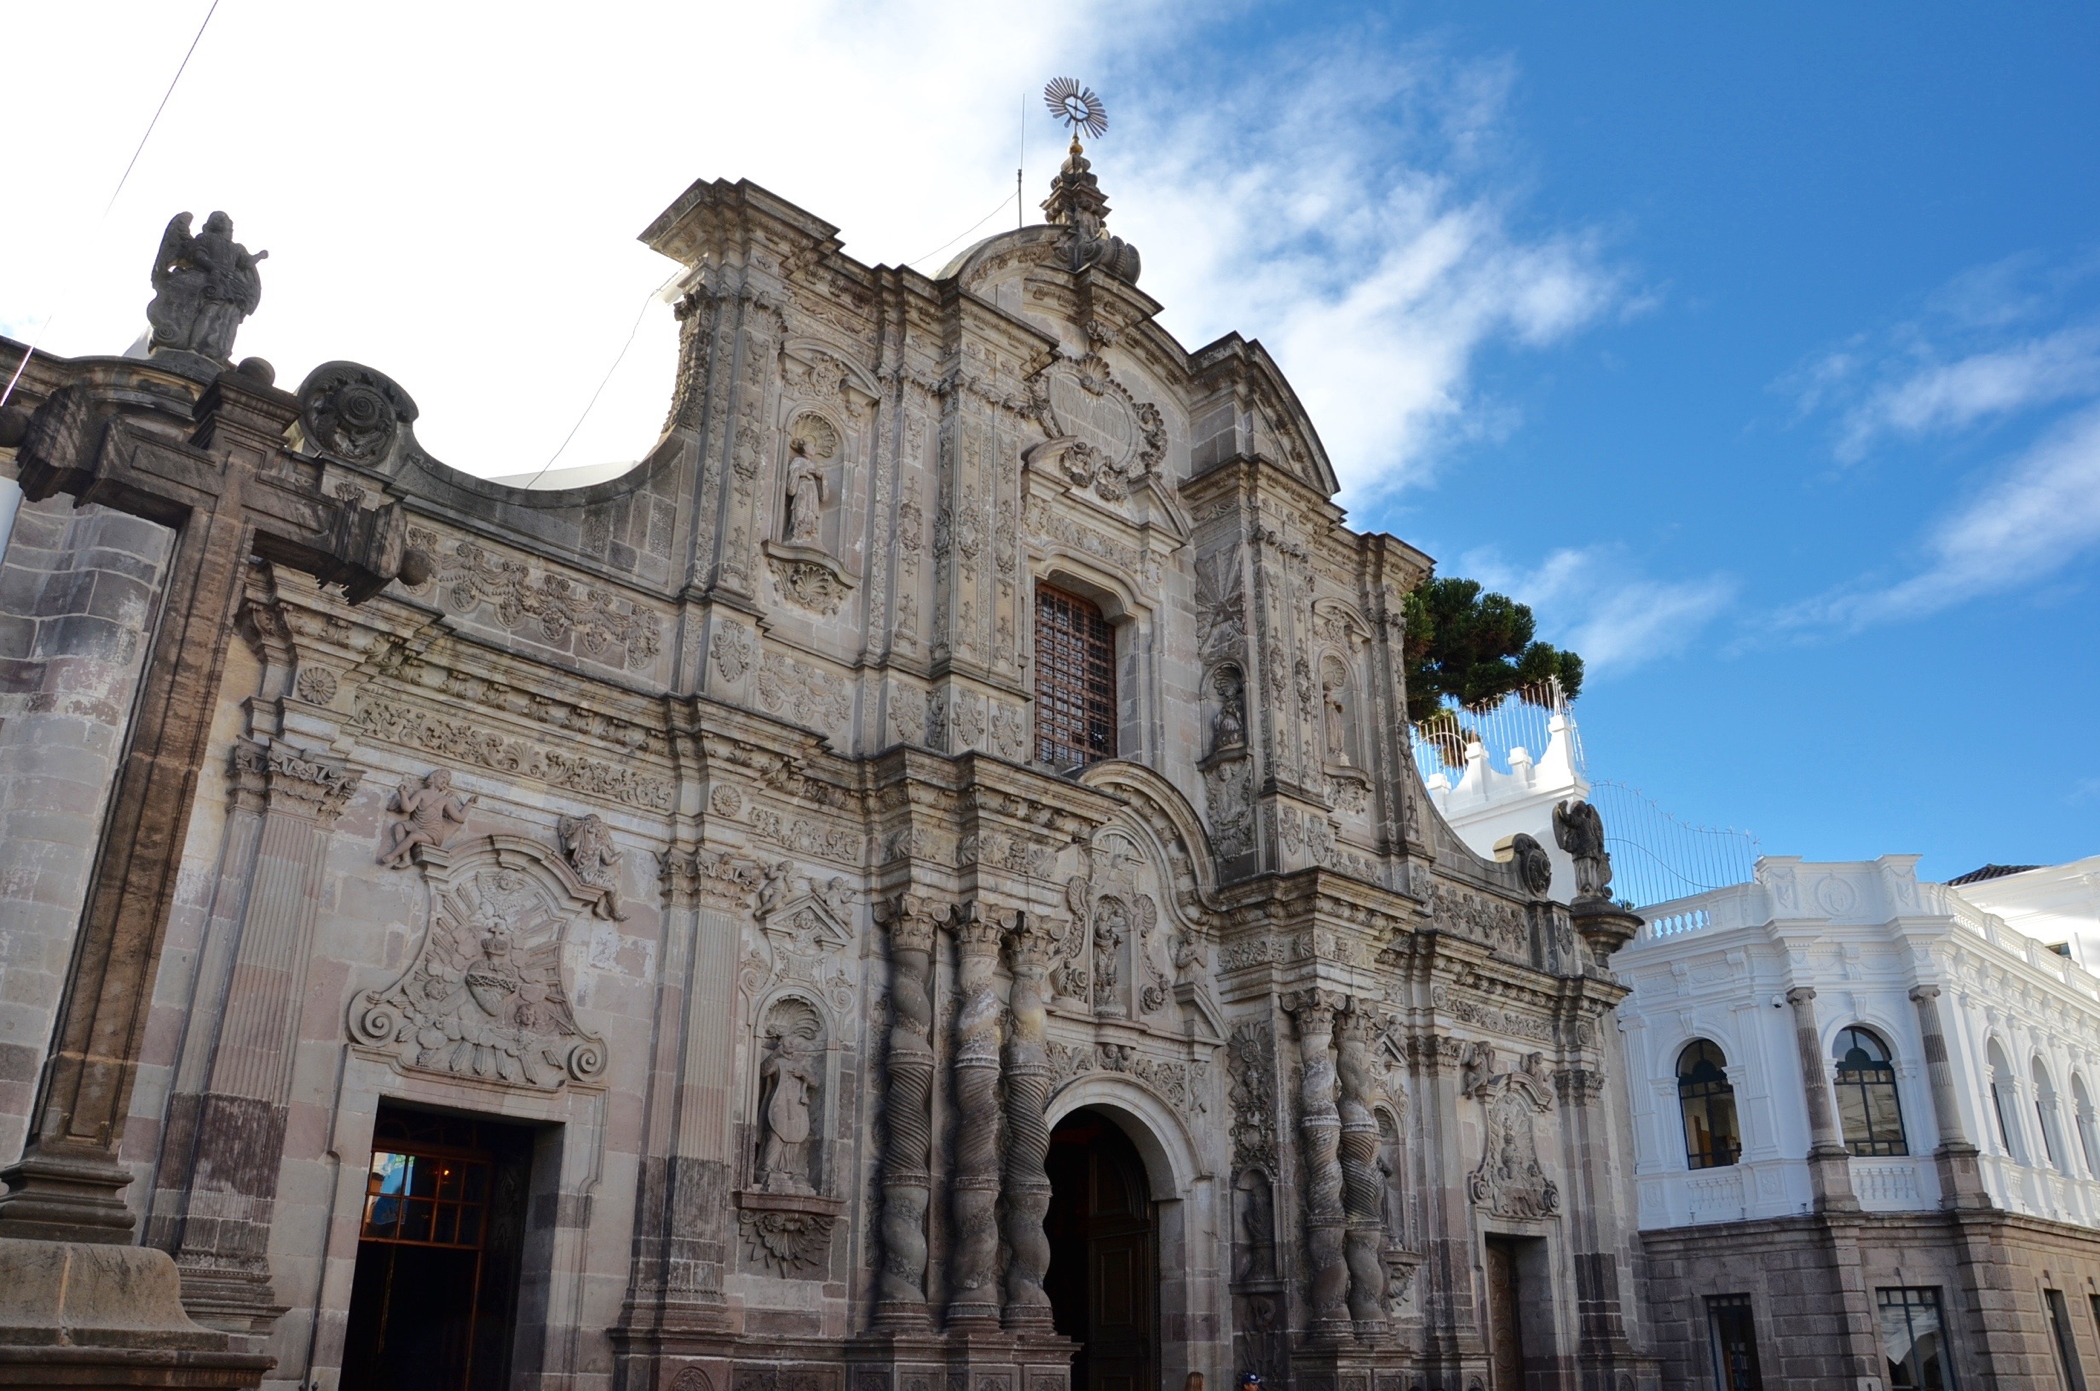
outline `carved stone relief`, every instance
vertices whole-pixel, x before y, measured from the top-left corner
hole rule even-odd
[[[1472,1044],[1465,1062],[1463,1094],[1482,1102],[1486,1134],[1483,1158],[1468,1181],[1471,1200],[1499,1217],[1532,1219],[1556,1216],[1560,1208],[1559,1187],[1546,1173],[1539,1158],[1536,1118],[1552,1108],[1552,1093],[1542,1073],[1541,1054],[1529,1054],[1515,1071],[1498,1071],[1494,1049],[1484,1044]]]
[[[362,993],[351,1005],[349,1032],[360,1044],[394,1050],[398,1067],[553,1090],[574,1081],[595,1081],[607,1066],[603,1041],[582,1031],[570,1006],[563,956],[569,926],[578,912],[594,911],[605,890],[582,883],[561,859],[517,837],[490,837],[458,857],[433,845],[414,846],[416,861],[432,889],[429,923],[416,959],[391,987]]]

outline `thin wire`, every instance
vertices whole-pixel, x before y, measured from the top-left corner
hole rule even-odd
[[[576,422],[552,456],[524,487],[529,490],[540,481],[573,440],[629,351],[650,306],[671,284],[687,272],[682,267],[647,296],[636,317],[625,342]]]
[[[89,236],[98,233],[124,188],[186,68],[219,4],[219,0],[212,0],[207,11],[110,197]],[[5,389],[0,391],[0,407],[5,407],[29,362],[59,310],[55,306],[32,338]]]
[[[992,218],[1002,212],[1008,201],[1017,201],[1017,195],[1005,195],[992,210],[963,232],[918,257],[912,258],[904,264],[913,266],[935,255],[967,237]]]

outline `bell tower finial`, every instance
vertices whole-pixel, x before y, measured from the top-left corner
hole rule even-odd
[[[1098,140],[1107,130],[1107,113],[1101,100],[1092,90],[1065,76],[1046,84],[1043,99],[1053,115],[1069,125],[1073,134],[1067,157],[1053,181],[1051,193],[1042,205],[1048,223],[1066,228],[1070,267],[1075,274],[1097,264],[1130,284],[1137,282],[1140,261],[1136,249],[1104,231],[1109,204],[1084,154],[1080,131]]]

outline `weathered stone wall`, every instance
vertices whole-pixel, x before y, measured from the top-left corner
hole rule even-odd
[[[119,758],[169,552],[170,532],[151,521],[62,498],[21,506],[0,562],[0,981],[0,1163],[20,1155],[94,862],[112,777]]]
[[[2044,1390],[2065,1384],[2043,1298],[2049,1288],[2064,1292],[2069,1330],[2084,1370],[2100,1363],[2100,1330],[2091,1300],[2100,1283],[2100,1249],[2085,1229],[1996,1211],[1954,1213],[1824,1214],[1647,1231],[1640,1235],[1646,1254],[1645,1291],[1665,1385],[1712,1385],[1713,1372],[1706,1300],[1714,1295],[1749,1295],[1764,1385],[1777,1389],[1847,1385],[1888,1375],[1875,1301],[1880,1288],[1938,1288],[1955,1384]]]

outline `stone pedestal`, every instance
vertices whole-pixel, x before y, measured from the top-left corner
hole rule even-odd
[[[1072,1358],[1078,1345],[1056,1334],[956,1333],[941,1335],[876,1331],[852,1342],[848,1349],[848,1391],[1070,1391]]]
[[[232,1337],[193,1322],[182,1307],[180,1278],[173,1259],[158,1249],[128,1245],[0,1239],[0,1388],[253,1388],[276,1361],[270,1356],[232,1350]]]

